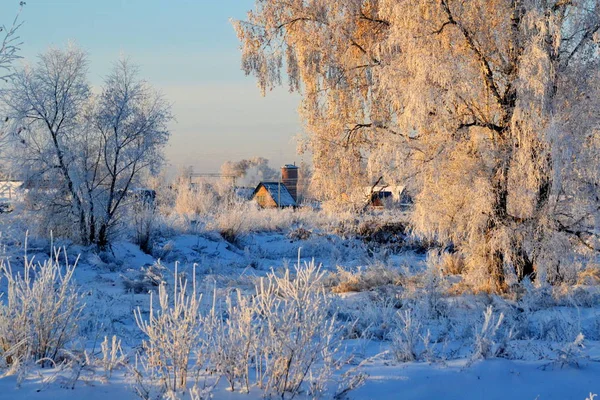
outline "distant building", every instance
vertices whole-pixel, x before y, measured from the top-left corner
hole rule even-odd
[[[405,186],[391,185],[377,185],[373,187],[363,187],[362,190],[369,205],[376,208],[386,208],[390,207],[409,208],[412,202],[406,190]]]
[[[254,191],[251,199],[255,201],[263,208],[274,208],[297,207],[296,201],[291,194],[285,184],[278,182],[260,182]]]

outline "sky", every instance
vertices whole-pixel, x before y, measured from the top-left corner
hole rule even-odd
[[[218,172],[220,165],[229,160],[234,161],[257,156],[268,158],[274,167],[293,162],[308,161],[306,156],[297,155],[295,137],[302,130],[297,111],[299,97],[282,88],[268,94],[263,99],[253,77],[246,77],[240,66],[241,54],[238,41],[229,19],[243,19],[247,11],[253,8],[254,0],[27,0],[19,19],[24,22],[18,33],[23,43],[21,53],[24,63],[34,63],[36,56],[50,47],[64,47],[70,40],[88,52],[90,63],[90,80],[93,85],[100,85],[116,60],[123,54],[140,66],[141,76],[162,92],[171,104],[176,119],[171,126],[172,137],[166,151],[170,171],[174,171],[187,166],[193,166],[195,171],[203,173]],[[9,25],[19,8],[19,0],[0,0],[0,23]]]

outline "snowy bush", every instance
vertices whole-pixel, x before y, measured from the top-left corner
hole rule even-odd
[[[232,391],[239,387],[248,392],[253,384],[262,389],[266,396],[293,397],[302,391],[307,391],[316,396],[325,391],[325,386],[338,364],[338,352],[341,346],[343,326],[339,324],[335,313],[331,315],[331,301],[322,284],[323,272],[313,262],[303,267],[296,266],[293,274],[288,268],[282,275],[271,273],[258,284],[254,296],[243,295],[240,290],[226,296],[224,300],[218,300],[215,292],[212,309],[208,315],[202,315],[199,309],[200,299],[194,283],[190,294],[186,294],[186,282],[178,279],[173,288],[173,300],[169,299],[165,284],[159,285],[159,306],[157,311],[151,301],[149,319],[145,320],[139,308],[135,314],[137,324],[147,337],[144,345],[147,355],[137,359],[134,374],[138,383],[136,389],[141,397],[148,398],[152,391],[152,379],[161,382],[162,392],[170,395],[185,390],[190,354],[196,352],[198,370],[202,365],[227,380]],[[199,396],[197,386],[191,390]]]
[[[578,274],[577,279],[577,283],[583,285],[600,285],[600,266],[596,264],[590,264],[581,270]]]
[[[301,226],[289,232],[287,236],[289,239],[294,241],[307,240],[312,236],[312,232],[309,230],[305,228]]]
[[[159,259],[153,264],[140,268],[136,275],[132,277],[121,275],[121,277],[124,287],[127,292],[132,292],[137,294],[142,293],[146,293],[157,288],[164,283],[165,283],[164,276],[166,269]]]
[[[585,349],[584,342],[585,336],[580,332],[576,337],[574,341],[568,343],[562,348],[558,350],[558,355],[557,359],[552,364],[557,365],[561,368],[568,366],[578,368],[581,366],[581,362],[585,357],[582,349]]]
[[[392,342],[391,349],[394,356],[397,361],[402,362],[414,361],[418,359],[419,353],[418,355],[417,345],[419,344],[421,336],[422,324],[418,315],[411,309],[406,309],[397,313],[397,328],[392,332],[391,337]]]
[[[11,265],[7,262],[2,261],[0,268],[8,286],[4,302],[0,304],[0,362],[9,366],[23,362],[30,359],[39,362],[42,366],[49,365],[58,360],[67,346],[77,335],[80,316],[84,306],[80,301],[80,296],[72,279],[76,264],[70,265],[65,249],[63,261],[61,251],[55,249],[52,259],[35,264],[33,259],[25,257],[23,274],[13,272]]]
[[[437,318],[446,313],[446,305],[444,301],[444,294],[449,288],[449,283],[444,273],[444,270],[438,266],[430,265],[422,276],[422,291],[418,297],[421,307],[428,317]]]
[[[197,294],[195,276],[195,269],[192,284],[191,293],[187,294],[188,282],[178,276],[176,266],[172,299],[168,294],[166,284],[160,284],[158,292],[158,308],[154,308],[152,291],[150,295],[150,310],[148,320],[143,317],[142,311],[138,308],[135,314],[135,319],[138,326],[148,338],[143,342],[146,355],[143,364],[152,377],[158,381],[165,393],[175,393],[181,390],[186,390],[189,361],[190,356],[196,345],[199,337],[199,331],[202,320],[199,313],[201,295]]]
[[[125,363],[125,357],[122,350],[121,345],[121,340],[117,339],[118,338],[114,335],[109,343],[108,337],[105,336],[104,340],[101,344],[102,359],[101,363],[104,370],[106,380],[111,378],[112,373],[115,368]]]
[[[216,213],[214,221],[207,225],[207,229],[218,231],[224,239],[231,243],[235,243],[241,235],[247,233],[249,230],[250,224],[247,217],[257,210],[251,210],[256,207],[252,204],[241,204],[241,203],[236,206],[231,206],[220,210]]]
[[[324,384],[331,375],[336,364],[336,354],[341,344],[340,328],[336,327],[336,315],[328,315],[331,301],[325,292],[322,283],[323,272],[312,262],[303,268],[297,265],[294,278],[288,268],[281,277],[272,272],[257,288],[255,299],[256,314],[259,326],[259,344],[256,355],[257,383],[267,395],[277,395],[283,399],[287,395],[293,397],[302,390],[303,383],[309,381],[309,391],[315,394],[324,391]]]
[[[156,210],[153,204],[142,203],[138,204],[134,204],[131,211],[134,237],[134,242],[145,252],[149,254],[151,253],[153,244],[152,242],[155,225],[155,214]]]
[[[362,221],[357,228],[356,234],[369,246],[377,248],[383,246],[389,247],[397,250],[405,245],[407,234],[407,225],[405,221],[396,222],[389,219],[384,219],[379,218],[375,219]]]
[[[219,193],[211,186],[207,184],[192,186],[185,176],[180,176],[176,184],[175,193],[176,193],[173,210],[180,215],[185,215],[191,218],[195,218],[213,213],[217,210],[219,202]]]
[[[494,315],[492,306],[488,306],[484,312],[483,316],[484,316],[483,324],[475,333],[473,348],[472,360],[485,359],[496,357],[501,349],[499,345],[499,329],[504,319],[504,314],[500,313],[498,316]]]
[[[231,391],[234,391],[238,382],[243,385],[245,393],[250,391],[250,370],[252,362],[258,351],[257,346],[262,346],[258,336],[259,329],[254,326],[255,312],[251,297],[243,296],[238,289],[235,296],[228,295],[225,301],[224,310],[220,309],[215,301],[210,315],[205,325],[209,331],[207,335],[210,360],[216,371],[227,379]]]
[[[395,296],[385,292],[374,291],[374,292],[365,293],[350,303],[338,299],[338,318],[347,322],[345,325],[347,331],[345,335],[348,338],[360,338],[366,340],[385,340],[396,326],[395,321],[397,312],[401,303],[399,299]]]

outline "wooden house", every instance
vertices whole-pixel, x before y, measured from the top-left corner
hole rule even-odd
[[[295,207],[297,206],[296,202],[286,186],[282,183],[278,182],[260,182],[252,195],[252,200],[256,201],[262,208],[276,208]]]

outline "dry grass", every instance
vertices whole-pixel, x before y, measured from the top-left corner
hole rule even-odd
[[[359,268],[353,272],[342,267],[338,267],[336,272],[328,276],[325,283],[330,287],[333,293],[359,292],[372,290],[379,287],[388,285],[401,286],[403,281],[403,275],[397,270],[384,265],[376,265],[372,266]]]
[[[591,264],[584,269],[578,273],[577,280],[577,284],[582,285],[600,285],[600,266],[595,264]]]

